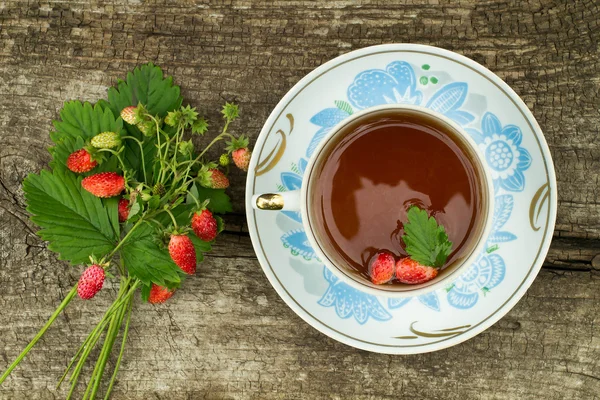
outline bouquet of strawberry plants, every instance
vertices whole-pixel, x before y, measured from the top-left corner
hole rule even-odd
[[[119,291],[112,303],[73,356],[58,384],[68,380],[70,388],[67,398],[72,397],[84,365],[95,347],[100,348],[83,399],[97,398],[110,354],[119,351],[105,395],[109,398],[125,348],[135,293],[140,291],[142,299],[151,303],[163,303],[182,285],[184,278],[195,273],[197,266],[223,227],[223,221],[218,215],[231,211],[230,198],[224,193],[229,184],[227,174],[231,157],[237,168],[247,171],[250,157],[247,138],[231,136],[228,126],[238,117],[238,106],[226,102],[222,111],[224,121],[222,130],[197,151],[191,139],[193,135],[205,136],[209,125],[192,107],[184,106],[179,87],[174,85],[171,77],[164,77],[161,69],[151,63],[135,69],[108,91],[108,100],[100,100],[94,105],[74,100],[65,104],[50,136],[54,146],[49,149],[52,156],[51,169],[30,175],[24,180],[23,187],[32,221],[40,227],[38,234],[59,257],[83,269],[81,277],[40,331],[0,378],[0,385],[32,348],[70,302],[77,298],[89,301],[102,289],[105,279],[119,280]],[[217,162],[206,159],[207,151],[220,141],[228,142]]]

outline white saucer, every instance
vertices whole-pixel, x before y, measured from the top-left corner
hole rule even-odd
[[[264,126],[254,148],[246,187],[246,206],[249,230],[255,251],[268,279],[285,302],[304,320],[328,336],[354,347],[375,352],[405,354],[430,352],[458,344],[480,333],[504,316],[520,299],[536,277],[550,245],[556,217],[557,193],[553,164],[543,133],[527,107],[510,87],[490,71],[470,59],[446,50],[422,45],[395,44],[370,47],[343,55],[314,70],[291,89],[273,111]],[[426,106],[444,114],[463,126],[481,147],[494,177],[495,195],[495,222],[487,241],[487,249],[471,267],[451,285],[436,292],[409,299],[389,299],[363,293],[341,282],[319,262],[307,242],[298,212],[253,211],[250,201],[253,194],[299,189],[306,163],[316,145],[335,124],[355,111],[383,103],[407,103]]]

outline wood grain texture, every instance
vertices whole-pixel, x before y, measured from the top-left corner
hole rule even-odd
[[[355,350],[318,333],[288,309],[268,283],[254,255],[243,217],[243,174],[235,174],[232,180],[236,214],[228,217],[228,229],[198,272],[169,303],[155,307],[139,303],[128,346],[113,399],[398,399],[600,399],[600,99],[600,4],[596,1],[496,0],[424,1],[147,1],[114,0],[109,2],[65,1],[0,1],[0,265],[0,370],[11,362],[48,317],[78,277],[79,269],[65,267],[35,234],[36,227],[28,222],[20,184],[27,173],[47,166],[50,123],[65,100],[76,98],[93,101],[105,96],[106,88],[136,65],[150,60],[162,66],[182,86],[185,99],[204,113],[214,127],[219,124],[219,108],[225,100],[239,102],[243,114],[232,130],[255,138],[275,103],[303,76],[326,61],[351,50],[382,43],[407,42],[436,45],[466,55],[497,73],[524,99],[542,127],[554,157],[559,185],[559,209],[554,241],[542,271],[527,294],[508,315],[484,333],[460,345],[439,352],[410,356],[387,356]],[[63,399],[65,390],[54,391],[54,385],[75,349],[117,291],[110,284],[95,301],[71,306],[0,390],[1,399]]]

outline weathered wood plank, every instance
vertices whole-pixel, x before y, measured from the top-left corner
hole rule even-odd
[[[273,1],[133,2],[118,0],[109,3],[0,1],[0,298],[0,369],[9,363],[35,333],[77,278],[79,269],[65,268],[33,233],[35,227],[28,222],[19,185],[26,174],[47,165],[48,131],[63,101],[75,98],[93,101],[104,96],[107,87],[140,62],[153,61],[175,76],[187,100],[206,114],[213,128],[220,125],[219,107],[226,100],[239,102],[243,114],[232,130],[255,137],[275,104],[306,73],[337,55],[369,45],[393,42],[418,42],[449,48],[484,64],[510,84],[532,110],[545,133],[555,161],[559,186],[559,209],[555,239],[539,278],[513,311],[484,334],[451,349],[419,356],[395,357],[361,352],[333,341],[306,325],[279,299],[266,280],[254,256],[243,216],[243,173],[232,176],[236,214],[228,217],[228,229],[198,273],[168,304],[157,307],[140,304],[114,399],[330,398],[563,399],[600,399],[600,348],[599,327],[600,267],[600,146],[598,142],[600,121],[600,4],[595,0],[566,2],[530,1],[384,1]],[[95,301],[73,306],[0,390],[0,398],[60,398],[65,391],[54,393],[53,386],[74,350],[116,291],[110,284]]]

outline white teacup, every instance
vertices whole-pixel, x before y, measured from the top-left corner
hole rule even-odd
[[[493,182],[484,157],[471,137],[457,124],[445,116],[424,107],[400,104],[388,104],[369,108],[353,114],[332,128],[326,137],[322,140],[310,159],[304,173],[304,179],[300,190],[254,195],[252,199],[253,208],[261,210],[283,210],[300,211],[306,234],[315,253],[324,264],[340,279],[354,288],[370,294],[391,297],[409,297],[421,295],[441,288],[452,282],[473,263],[484,249],[485,243],[491,229],[494,209]],[[377,113],[388,113],[395,110],[400,114],[414,113],[433,118],[453,134],[452,140],[458,143],[471,162],[478,178],[481,209],[472,230],[472,239],[463,252],[464,256],[456,260],[439,272],[435,278],[425,283],[414,285],[375,285],[348,265],[340,256],[328,250],[324,240],[319,237],[319,232],[313,226],[316,220],[311,200],[316,182],[314,170],[320,168],[334,146],[340,143],[339,134],[347,134],[343,128],[359,119],[371,117]]]

